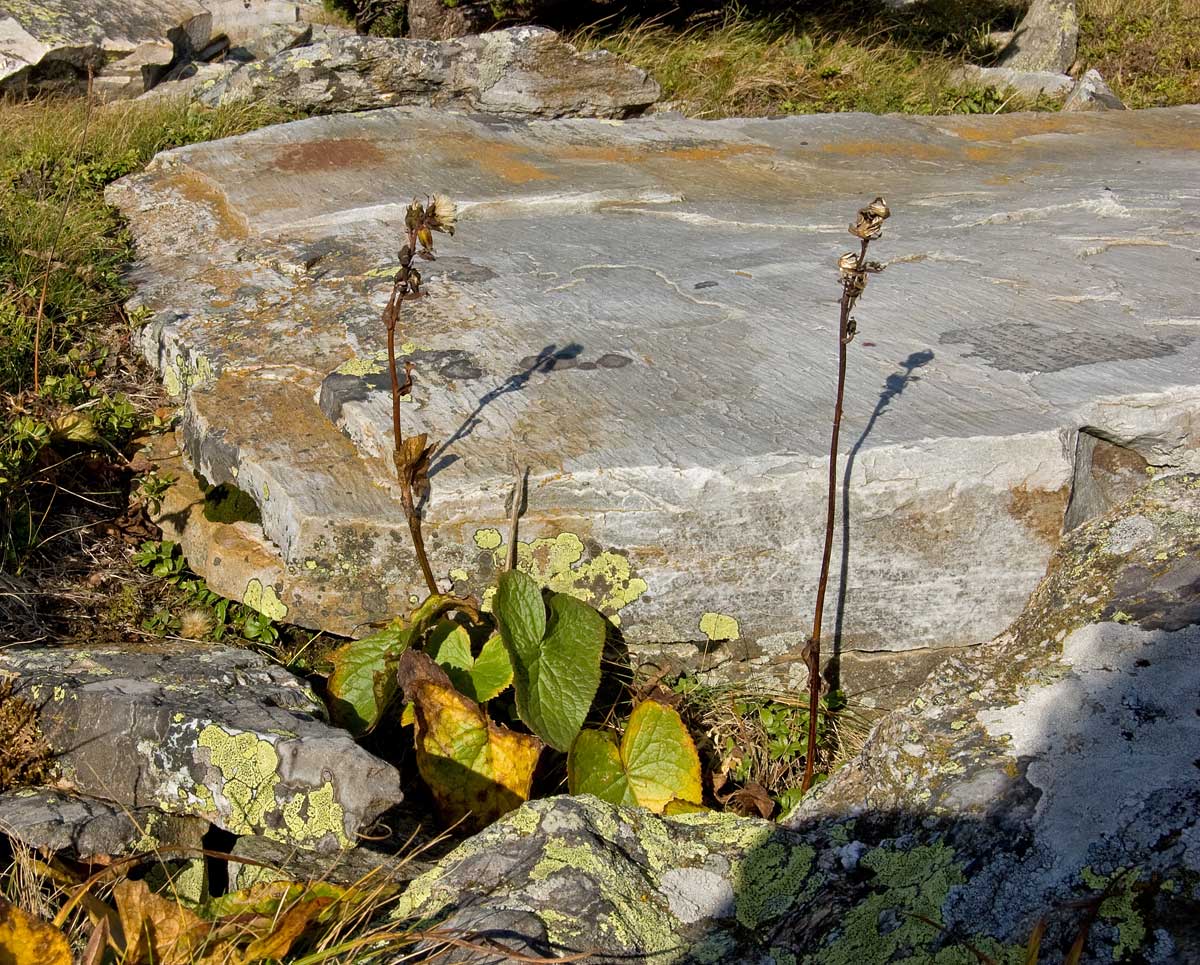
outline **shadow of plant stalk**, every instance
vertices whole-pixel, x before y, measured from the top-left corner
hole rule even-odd
[[[809,714],[805,769],[801,788],[804,793],[812,786],[817,739],[817,723],[822,685],[821,670],[821,627],[832,552],[836,497],[838,441],[843,408],[847,361],[847,348],[857,332],[857,321],[851,314],[857,301],[865,289],[869,275],[882,272],[882,263],[867,260],[869,243],[882,237],[883,222],[890,216],[890,209],[882,197],[878,197],[859,211],[856,222],[848,228],[860,241],[860,251],[843,253],[838,262],[842,292],[838,330],[839,368],[830,447],[826,526],[822,562],[818,583],[812,632],[803,652],[809,675]]]
[[[457,212],[454,202],[442,195],[435,194],[423,204],[415,198],[408,208],[405,221],[406,239],[398,254],[400,267],[394,278],[392,291],[382,316],[387,332],[387,348],[391,383],[394,448],[393,459],[401,488],[401,499],[419,565],[430,593],[435,594],[439,591],[424,545],[421,516],[416,508],[416,502],[427,497],[429,489],[429,464],[436,445],[429,443],[427,434],[421,433],[404,438],[401,424],[400,399],[413,390],[412,362],[405,361],[403,385],[399,378],[395,351],[396,333],[404,300],[422,297],[422,274],[413,264],[414,256],[430,261],[435,260],[432,231],[439,231],[453,236]]]

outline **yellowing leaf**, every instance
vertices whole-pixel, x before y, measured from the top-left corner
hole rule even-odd
[[[491,721],[477,703],[455,690],[445,672],[428,655],[408,650],[399,661],[399,681],[407,699],[414,704],[414,737],[418,770],[432,792],[443,819],[450,823],[465,819],[468,827],[483,827],[528,800],[534,770],[543,745],[535,736],[514,732]]]
[[[113,894],[125,939],[124,963],[152,962],[156,965],[188,965],[194,957],[194,953],[206,940],[210,926],[191,911],[169,899],[152,893],[144,881],[123,880],[113,887]]]
[[[638,803],[631,787],[615,740],[607,732],[585,729],[577,737],[568,756],[568,774],[569,788],[572,794],[590,793],[610,803],[633,805]]]
[[[682,813],[689,806],[698,807],[702,800],[701,765],[693,742],[677,711],[663,704],[649,699],[636,707],[631,716],[619,748],[606,732],[583,730],[573,745],[568,758],[568,782],[571,794],[590,793],[613,804],[635,803],[658,813]]]
[[[7,965],[72,965],[72,956],[69,942],[60,930],[0,898],[0,963]]]
[[[269,921],[265,930],[246,947],[242,960],[252,962],[262,959],[283,959],[290,951],[293,945],[318,918],[323,910],[334,903],[335,899],[330,897],[316,897],[293,904],[278,920]]]

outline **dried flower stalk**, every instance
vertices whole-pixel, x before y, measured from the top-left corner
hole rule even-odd
[[[838,260],[839,275],[842,288],[839,323],[839,369],[831,436],[828,483],[826,528],[822,562],[818,583],[812,632],[803,652],[809,675],[809,714],[805,768],[801,790],[805,792],[811,787],[814,773],[817,737],[817,724],[822,686],[821,669],[821,627],[832,552],[836,497],[838,441],[843,408],[847,361],[847,347],[857,333],[857,323],[851,312],[865,289],[869,275],[883,271],[883,264],[867,260],[869,243],[881,237],[884,222],[890,215],[890,210],[882,197],[878,197],[859,211],[856,222],[848,230],[860,240],[860,251],[844,253]]]
[[[433,230],[454,235],[457,210],[454,202],[437,193],[424,204],[415,198],[407,209],[405,225],[406,240],[398,254],[400,267],[394,278],[392,291],[382,316],[387,332],[387,347],[391,385],[394,448],[393,459],[401,489],[401,501],[412,539],[417,560],[430,593],[438,593],[438,588],[424,544],[421,518],[415,503],[429,493],[428,469],[435,447],[424,433],[404,437],[401,422],[400,399],[413,390],[412,363],[405,361],[404,382],[400,382],[395,351],[396,333],[404,300],[422,297],[422,274],[413,264],[414,256],[434,261]]]

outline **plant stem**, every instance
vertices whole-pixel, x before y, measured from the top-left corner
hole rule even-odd
[[[430,594],[437,594],[438,588],[425,548],[420,516],[416,510],[409,474],[404,467],[402,456],[403,438],[400,409],[400,400],[405,388],[411,391],[411,371],[406,364],[405,387],[401,386],[398,375],[395,347],[395,334],[405,294],[401,288],[402,283],[396,282],[384,314],[387,331],[387,346],[392,397],[392,412],[394,447],[394,459],[400,484],[402,505],[410,531],[416,557]]]
[[[813,627],[805,653],[809,676],[809,715],[805,769],[801,788],[803,794],[811,787],[814,774],[821,685],[821,632],[824,606],[832,553],[836,500],[838,446],[846,377],[849,322],[858,291],[855,287],[844,281],[841,301],[838,334],[839,356],[839,369],[831,435],[828,478],[826,526],[822,562],[817,588]],[[869,242],[863,239],[858,261],[860,267],[866,263],[866,256]]]

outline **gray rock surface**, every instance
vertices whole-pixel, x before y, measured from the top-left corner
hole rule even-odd
[[[202,847],[202,839],[210,824],[202,818],[167,814],[156,808],[131,808],[103,800],[67,794],[53,789],[24,789],[0,794],[0,831],[19,840],[29,847],[86,861],[152,851],[166,857],[174,849],[182,849],[189,854]]]
[[[199,0],[100,0],[84,3],[73,0],[35,0],[31,2],[11,3],[0,9],[0,92],[17,93],[61,87],[76,89],[86,81],[88,68],[97,71],[108,62],[131,54],[145,43],[171,42],[179,53],[204,46],[211,33],[211,16]]]
[[[968,64],[956,70],[956,76],[961,79],[990,87],[1016,91],[1027,97],[1034,98],[1041,96],[1061,96],[1070,93],[1076,84],[1068,74],[1045,70],[1026,70],[1009,67],[983,67]]]
[[[406,203],[414,194],[446,190],[462,203],[459,231],[424,269],[429,298],[406,306],[398,348],[417,368],[404,423],[441,441],[424,516],[436,575],[461,591],[485,592],[505,554],[511,453],[532,467],[519,563],[554,588],[576,592],[618,619],[635,659],[700,664],[733,678],[752,673],[796,687],[819,563],[830,410],[836,375],[836,258],[853,241],[844,228],[859,205],[883,192],[894,213],[876,253],[890,265],[867,289],[851,354],[842,447],[850,514],[839,521],[826,634],[846,654],[872,656],[984,642],[1018,615],[1059,540],[1084,428],[1160,467],[1195,459],[1200,349],[1195,302],[1185,284],[1195,267],[1200,108],[1136,112],[919,118],[846,115],[707,122],[664,116],[627,121],[514,122],[405,109],[309,120],[161,155],[146,172],[108,189],[138,238],[137,305],[152,313],[142,344],[184,410],[180,442],[187,461],[210,482],[240,488],[255,500],[262,520],[217,524],[191,559],[219,591],[297,623],[351,633],[402,610],[421,589],[392,477],[381,323]],[[188,498],[169,511],[168,531],[208,512],[202,501]],[[844,599],[838,606],[842,537],[846,536]],[[870,679],[845,682],[872,700]]]
[[[251,60],[265,60],[281,52],[310,44],[313,38],[313,28],[311,24],[300,22],[271,25],[231,47],[228,55],[234,59]]]
[[[128,808],[153,807],[172,814],[201,817],[235,834],[262,834],[307,849],[336,850],[346,845],[383,810],[401,800],[397,771],[357,746],[349,735],[323,722],[324,707],[304,683],[258,654],[212,645],[196,647],[162,645],[146,651],[37,646],[11,647],[0,653],[0,673],[13,678],[16,692],[38,705],[41,728],[55,756],[63,787]]]
[[[1125,105],[1106,83],[1098,71],[1090,68],[1079,80],[1063,105],[1063,110],[1072,112],[1089,111],[1126,110]]]
[[[258,37],[280,26],[293,26],[301,22],[301,9],[299,4],[288,0],[201,0],[212,15],[212,36],[226,36],[233,47],[242,46],[252,42]]]
[[[345,886],[368,881],[375,885],[383,883],[404,884],[429,871],[433,867],[432,856],[442,856],[451,849],[447,845],[428,851],[421,851],[415,842],[395,853],[379,850],[373,842],[329,854],[302,850],[260,835],[246,835],[238,838],[230,850],[231,858],[227,863],[229,886],[233,890],[248,888],[261,881],[326,881]]]
[[[306,113],[321,114],[375,109],[400,105],[455,105],[492,113],[549,116],[622,117],[642,111],[659,97],[658,85],[641,69],[625,64],[606,51],[581,53],[545,28],[522,27],[444,42],[339,35],[296,50],[286,51],[231,75],[227,81],[204,93],[200,100],[211,105],[247,99],[273,101]]]
[[[406,919],[481,932],[510,947],[539,956],[583,952],[585,962],[710,963],[857,963],[1025,961],[1025,945],[1039,918],[1047,921],[1039,961],[1061,961],[1087,916],[1093,917],[1082,962],[1193,962],[1200,954],[1200,773],[1195,762],[1200,733],[1196,664],[1200,643],[1200,476],[1181,475],[1157,481],[1110,514],[1070,534],[1026,610],[1007,632],[964,660],[950,659],[920,688],[911,704],[881,720],[858,757],[838,771],[779,826],[716,813],[665,819],[583,798],[558,798],[527,805],[458,848],[408,889],[397,912]],[[1133,544],[1122,533],[1133,526],[1144,534]],[[465,961],[500,962],[501,956],[479,955]]]
[[[140,96],[151,88],[165,75],[175,59],[176,54],[174,45],[164,41],[148,41],[141,44],[130,54],[104,66],[94,77],[93,90],[101,100],[130,98]]]
[[[1000,66],[1027,71],[1049,71],[1065,74],[1073,64],[1077,52],[1079,24],[1075,0],[1032,0],[1026,14],[1017,27],[1008,45],[1001,54]]]

